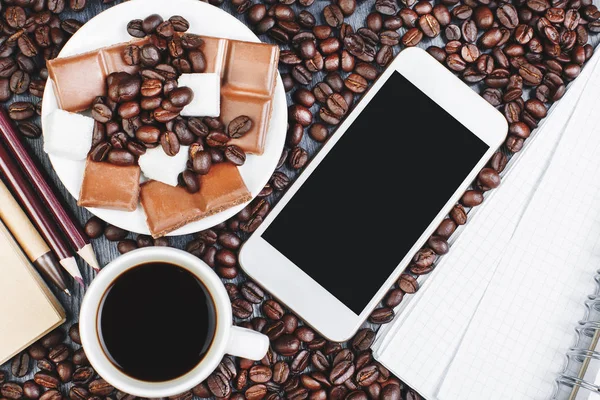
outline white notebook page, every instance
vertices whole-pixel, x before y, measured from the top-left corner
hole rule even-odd
[[[497,264],[516,227],[525,206],[534,192],[540,178],[545,170],[565,125],[590,75],[591,65],[598,61],[596,57],[571,87],[564,98],[553,107],[550,115],[527,143],[522,152],[512,159],[501,186],[487,196],[483,205],[470,214],[468,223],[451,248],[451,252],[442,258],[429,278],[394,322],[381,332],[374,347],[375,357],[426,398],[434,399],[442,380],[495,269]]]
[[[566,352],[574,339],[573,327],[583,314],[583,303],[594,288],[592,277],[600,265],[600,72],[596,67],[567,126],[551,163],[524,214],[498,266],[490,284],[469,326],[438,394],[440,400],[519,399],[548,399],[555,388],[554,381],[564,365]]]

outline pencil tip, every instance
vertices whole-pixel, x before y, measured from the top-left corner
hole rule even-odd
[[[86,244],[86,245],[77,251],[77,252],[94,270],[98,272],[100,269],[100,267],[95,254],[93,248],[91,244]]]
[[[80,272],[75,259],[74,257],[68,257],[59,261],[60,263],[71,276],[83,285],[83,279]]]
[[[64,291],[69,297],[73,297],[72,296],[71,292],[67,289],[65,289]]]

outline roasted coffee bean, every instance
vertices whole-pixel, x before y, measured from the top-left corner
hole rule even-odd
[[[411,28],[404,34],[401,40],[403,45],[407,47],[412,47],[417,45],[421,41],[423,37],[423,33],[417,28]]]
[[[447,242],[444,238],[440,237],[433,235],[435,236],[431,236],[427,242],[427,244],[436,254],[441,255],[445,254],[449,251],[449,247]]]
[[[290,370],[294,373],[299,373],[305,370],[308,366],[310,359],[310,352],[304,349],[299,351],[293,359],[290,365]]]
[[[303,106],[295,104],[289,107],[288,110],[288,114],[291,121],[294,121],[305,127],[310,125],[312,122],[312,114],[309,109]]]
[[[229,141],[229,136],[222,132],[214,131],[216,132],[211,132],[206,138],[206,144],[211,147],[224,147],[226,146],[228,141]]]
[[[391,322],[394,317],[394,313],[393,309],[387,307],[383,307],[374,310],[369,317],[369,322],[376,324],[383,324]]]
[[[250,302],[254,304],[260,304],[264,297],[264,291],[257,285],[251,281],[247,281],[242,284],[240,291],[244,298]],[[228,235],[235,235],[232,233],[225,233]],[[237,240],[239,241],[239,237]],[[229,239],[225,240],[228,241]]]
[[[71,381],[74,370],[74,368],[73,364],[69,361],[64,361],[57,364],[56,369],[57,374],[61,382],[65,383]]]
[[[144,31],[146,34],[150,34],[154,32],[159,25],[163,22],[163,20],[161,16],[157,14],[153,14],[148,16],[144,19],[142,23],[142,27]]]
[[[491,168],[483,168],[478,175],[478,181],[481,185],[487,189],[495,188],[499,186],[501,180],[499,176],[498,172]]]
[[[348,89],[354,93],[362,93],[367,90],[368,84],[366,79],[361,76],[357,74],[352,73],[345,79],[344,84]]]
[[[94,395],[101,396],[108,396],[114,391],[114,387],[104,380],[105,379],[100,378],[89,383],[88,387],[90,392]]]
[[[117,249],[119,252],[119,254],[124,254],[134,250],[138,248],[137,244],[135,240],[129,239],[124,239],[126,240],[121,240],[117,245]]]
[[[70,349],[64,344],[60,344],[56,346],[52,348],[51,348],[48,354],[48,357],[52,362],[57,363],[64,361],[70,356]]]
[[[345,100],[341,95],[337,93],[333,93],[333,94],[329,96],[326,102],[328,108],[331,113],[338,117],[343,117],[347,112],[349,107]]]
[[[326,23],[330,26],[335,28],[339,28],[343,22],[344,16],[340,7],[334,4],[330,4],[323,9],[323,17]]]
[[[288,158],[288,165],[293,169],[300,169],[304,167],[308,161],[308,154],[305,150],[300,147],[295,147],[290,151]]]
[[[32,359],[36,360],[40,360],[46,357],[47,353],[47,349],[42,346],[39,342],[34,342],[28,349],[28,353]],[[99,233],[97,237],[102,234],[102,229],[104,228],[101,228]],[[84,227],[84,230],[87,235],[88,230]],[[87,236],[91,237],[90,235]],[[96,218],[98,217],[93,217]]]
[[[91,397],[89,391],[82,387],[78,386],[73,386],[69,391],[69,398],[72,400],[87,400]]]
[[[339,385],[344,383],[354,375],[355,369],[354,364],[350,361],[343,361],[334,365],[333,369],[331,371],[329,378],[331,383],[335,385]]]
[[[42,392],[40,387],[32,380],[30,380],[23,383],[23,394],[26,398],[34,400],[37,400],[40,396]]]
[[[393,308],[400,304],[403,298],[404,294],[403,290],[397,289],[392,289],[387,295],[384,301],[384,305],[388,307]]]
[[[104,230],[104,234],[107,240],[112,241],[118,241],[123,239],[127,236],[128,232],[120,228],[113,225],[107,224]]]
[[[392,0],[376,0],[375,4],[375,8],[379,13],[383,15],[390,16],[394,15],[398,12],[399,8],[399,7],[396,1]]]
[[[401,391],[399,386],[395,384],[389,384],[382,388],[381,393],[381,399],[384,400],[400,400],[401,398]]]
[[[455,223],[459,225],[463,225],[465,224],[467,220],[467,216],[463,206],[459,204],[456,204],[452,209],[450,212],[450,216]]]
[[[15,102],[11,104],[8,108],[8,114],[11,119],[16,121],[20,121],[28,119],[35,115],[35,108],[33,104],[29,102],[22,102],[18,101],[20,102]]]
[[[253,125],[252,120],[248,116],[242,115],[233,119],[229,124],[227,128],[227,132],[231,138],[240,138],[252,129]]]
[[[59,344],[64,340],[65,336],[64,332],[63,331],[59,329],[55,329],[40,339],[40,343],[46,348],[50,348]]]
[[[11,371],[14,376],[19,377],[23,377],[29,372],[30,358],[29,354],[26,352],[22,352],[13,358],[11,365]]]
[[[73,353],[73,357],[72,359],[74,364],[78,366],[83,365],[89,365],[89,361],[88,360],[84,350],[83,351],[83,347],[82,347],[78,349]]]
[[[441,28],[439,23],[433,15],[429,14],[425,14],[420,17],[418,21],[418,24],[422,32],[427,36],[431,38],[436,37],[440,34]]]
[[[282,306],[275,300],[269,299],[263,304],[262,308],[265,315],[269,318],[273,320],[279,320],[284,314],[284,310]]]
[[[92,148],[92,149],[89,154],[91,160],[96,162],[100,162],[105,160],[108,156],[108,155],[111,150],[111,144],[107,142],[101,142]]]
[[[527,84],[536,86],[542,82],[543,75],[541,71],[536,67],[531,64],[527,63],[520,66],[519,70],[519,74]]]
[[[272,344],[274,350],[283,356],[293,356],[299,351],[300,347],[300,341],[294,335],[285,334],[276,339]]]
[[[47,371],[51,372],[55,370],[55,366],[53,363],[46,359],[40,359],[42,360],[38,360],[36,364],[38,368],[39,369],[43,371]]]
[[[20,399],[23,395],[23,389],[18,383],[8,382],[0,385],[0,394],[7,399],[16,400]]]
[[[37,372],[34,376],[35,383],[46,388],[51,389],[57,389],[60,383],[59,379],[53,374],[45,372]]]
[[[398,282],[398,287],[406,293],[410,294],[414,293],[418,290],[419,286],[417,280],[413,277],[410,275],[406,274],[402,274],[399,279]]]
[[[272,176],[270,180],[270,182],[274,189],[278,191],[284,190],[289,184],[290,182],[289,178],[282,172],[278,171],[275,171]]]
[[[267,394],[267,387],[263,384],[256,384],[254,385],[249,387],[245,392],[245,398],[249,400],[259,400],[264,398]]]
[[[247,300],[241,299],[237,299],[232,302],[233,315],[238,318],[243,319],[247,318],[252,315],[253,309],[251,304]]]
[[[288,364],[284,361],[279,361],[274,364],[272,378],[274,382],[278,384],[282,384],[286,382],[290,374],[290,370]]]
[[[177,136],[174,132],[170,131],[165,131],[160,137],[160,142],[164,152],[169,156],[175,156],[179,152],[180,148],[180,144],[179,140]]]
[[[122,149],[113,149],[108,152],[106,159],[109,163],[116,165],[123,166],[135,165],[135,158],[129,151]]]
[[[364,351],[369,349],[375,338],[375,332],[367,328],[363,329],[359,330],[352,340],[352,349],[359,351]]]
[[[273,374],[271,368],[261,365],[256,365],[249,369],[248,377],[252,382],[257,383],[264,383],[270,380]]]
[[[226,159],[230,162],[235,165],[240,166],[244,164],[246,159],[246,156],[243,150],[239,146],[233,145],[228,145],[224,151],[224,155]]]
[[[483,202],[484,198],[482,192],[478,190],[467,190],[463,195],[460,200],[463,205],[467,207],[473,207],[479,205]],[[447,239],[447,236],[443,236],[446,237]]]
[[[377,366],[373,364],[362,367],[356,374],[355,380],[358,385],[364,387],[369,386],[377,381],[379,374],[379,370]]]
[[[136,20],[131,20],[127,25],[127,31],[131,36],[139,38],[142,38],[146,36],[146,32],[144,32],[143,27],[143,23],[141,19],[134,19]]]

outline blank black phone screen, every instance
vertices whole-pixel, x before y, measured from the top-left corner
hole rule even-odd
[[[486,144],[403,76],[396,70],[262,235],[264,239],[354,312],[360,314],[489,148]],[[311,296],[308,288],[305,296]]]

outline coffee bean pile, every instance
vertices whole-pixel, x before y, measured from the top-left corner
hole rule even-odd
[[[373,359],[370,349],[377,325],[389,322],[394,316],[393,309],[405,296],[419,290],[418,276],[432,271],[438,258],[449,251],[448,239],[458,227],[466,223],[469,210],[485,201],[485,193],[501,184],[500,176],[512,154],[517,153],[552,103],[562,97],[569,81],[576,77],[593,52],[588,37],[600,31],[600,14],[590,0],[518,0],[511,2],[488,0],[442,0],[438,1],[394,0],[375,0],[362,26],[351,25],[357,7],[365,7],[354,0],[333,0],[323,7],[313,0],[211,0],[212,4],[231,9],[265,41],[279,43],[281,47],[280,69],[288,98],[290,120],[286,144],[275,172],[258,197],[232,219],[193,236],[185,249],[204,260],[223,278],[232,303],[235,323],[267,334],[271,340],[271,350],[261,362],[226,357],[207,381],[176,398],[217,397],[236,399],[420,399],[418,394],[401,383]],[[365,325],[349,343],[332,343],[322,338],[240,272],[237,256],[241,244],[261,223],[273,204],[314,153],[313,149],[326,140],[360,97],[402,47],[433,42],[427,51],[462,79],[505,115],[510,125],[510,134],[505,144],[494,156],[411,263]],[[121,253],[149,245],[169,245],[168,241],[141,235],[134,238],[127,232],[94,218],[86,224],[86,232],[93,238],[104,236],[116,244]],[[84,383],[72,392],[68,383],[58,395],[50,387],[48,397],[68,395],[72,399],[134,399],[115,390],[106,395],[95,394]],[[10,384],[1,396],[15,400],[20,391]],[[16,106],[11,115],[16,119],[30,112],[28,107]],[[21,123],[21,132],[28,137],[37,130]],[[40,366],[50,368],[52,361],[39,361]],[[18,381],[18,365],[13,373],[11,381]],[[66,359],[76,366],[73,357],[77,350]],[[10,376],[0,374],[0,383]]]
[[[185,33],[189,27],[188,21],[180,16],[173,16],[165,21],[159,15],[153,14],[144,19],[130,20],[126,29],[133,37],[150,39],[148,43],[142,45],[130,44],[124,49],[123,60],[127,65],[140,67],[139,73],[115,72],[106,78],[107,96],[99,96],[94,100],[91,113],[95,121],[90,158],[98,162],[104,161],[120,166],[135,165],[138,157],[144,154],[147,148],[161,147],[169,157],[178,154],[182,145],[189,146],[189,164],[187,169],[179,175],[179,184],[192,194],[200,189],[199,176],[209,174],[212,164],[226,161],[238,166],[243,165],[246,158],[245,152],[238,146],[228,143],[230,139],[243,137],[252,127],[253,121],[245,115],[235,117],[226,128],[219,118],[184,118],[179,113],[193,100],[194,92],[188,87],[178,87],[177,79],[182,73],[205,72],[206,62],[202,49],[204,42],[199,36]]]
[[[31,97],[42,98],[48,76],[45,61],[56,57],[64,44],[79,28],[83,23],[73,18],[65,18],[58,15],[65,11],[80,12],[86,5],[86,0],[2,0],[0,11],[0,103],[15,100],[8,108],[9,116],[18,123],[19,132],[27,138],[35,138],[41,136],[41,130],[38,124],[31,119],[41,112],[41,101],[25,101],[17,98]]]

